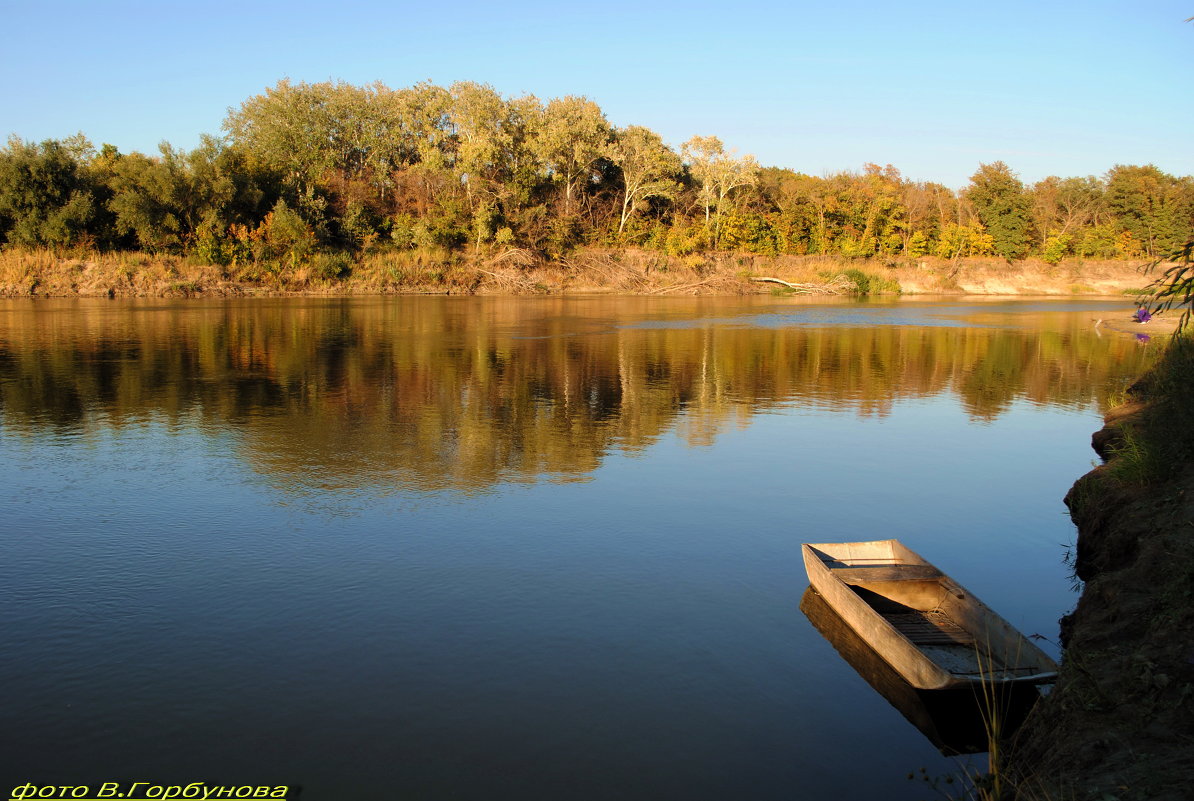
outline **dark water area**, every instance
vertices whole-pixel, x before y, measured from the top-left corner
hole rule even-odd
[[[3,785],[118,782],[303,785],[303,799],[934,798],[932,789],[905,779],[914,770],[944,776],[958,767],[844,661],[799,608],[806,586],[800,542],[898,538],[956,578],[1025,633],[1056,634],[1056,620],[1076,602],[1063,558],[1075,535],[1060,498],[1092,462],[1089,440],[1107,401],[1141,371],[1158,346],[1094,328],[1093,320],[1132,312],[1124,301],[898,301],[871,303],[760,298],[411,298],[160,301],[0,301],[0,637]]]

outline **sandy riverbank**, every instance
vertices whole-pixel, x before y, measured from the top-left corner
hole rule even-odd
[[[1033,260],[1012,263],[990,258],[961,259],[853,260],[818,256],[764,257],[723,253],[676,257],[650,251],[586,249],[552,261],[521,250],[474,254],[398,251],[369,254],[357,258],[324,254],[296,264],[212,265],[182,257],[129,253],[104,253],[61,256],[46,252],[0,251],[0,297],[48,296],[167,297],[182,296],[410,294],[559,294],[604,292],[647,295],[760,294],[790,291],[775,283],[759,282],[758,278],[773,278],[817,290],[844,291],[839,276],[845,276],[865,294],[954,294],[1064,296],[1086,295],[1121,296],[1142,289],[1150,280],[1140,272],[1142,262],[1064,261],[1056,266]]]

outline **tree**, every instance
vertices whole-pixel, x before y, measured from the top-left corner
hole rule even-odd
[[[980,164],[979,170],[970,178],[971,183],[965,195],[991,239],[995,253],[1009,260],[1023,258],[1029,250],[1029,225],[1031,202],[1021,182],[1005,163],[998,161],[991,164]]]
[[[541,125],[536,133],[533,148],[553,180],[563,185],[565,197],[565,216],[571,216],[574,193],[578,186],[590,180],[611,136],[611,129],[603,113],[597,104],[583,97],[568,96],[549,101],[543,112]]]
[[[1056,264],[1063,257],[1071,252],[1085,255],[1084,230],[1105,216],[1104,188],[1098,178],[1061,178],[1050,176],[1034,185],[1031,191],[1032,203],[1032,223],[1042,254],[1046,261]]]
[[[682,153],[699,185],[698,199],[704,209],[706,229],[710,226],[712,212],[712,234],[709,239],[715,244],[718,238],[720,217],[727,200],[734,189],[755,184],[758,178],[758,164],[752,155],[738,157],[726,152],[720,139],[714,136],[706,137],[694,136],[683,145]]]
[[[478,222],[495,215],[514,215],[529,203],[534,188],[544,172],[531,147],[542,121],[543,109],[538,99],[531,95],[505,100],[491,86],[468,82],[457,82],[451,88],[450,124],[456,143],[452,166],[467,192],[470,208]],[[487,238],[479,228],[478,240]]]
[[[682,168],[679,157],[664,143],[658,134],[642,126],[631,126],[615,132],[614,140],[604,148],[604,155],[620,169],[622,177],[622,198],[618,234],[622,234],[631,215],[641,210],[650,198],[674,199],[680,187],[674,178]]]
[[[1192,201],[1182,182],[1152,165],[1142,166],[1117,165],[1107,175],[1107,202],[1120,230],[1128,232],[1149,257],[1155,257],[1168,254],[1180,248],[1190,234]]]
[[[0,152],[0,237],[12,245],[66,247],[80,243],[89,237],[97,210],[94,188],[80,160],[94,153],[89,143],[80,135],[64,141],[47,140],[39,144],[26,143],[14,135]]]
[[[396,168],[416,162],[425,152],[424,141],[439,145],[443,137],[436,138],[432,133],[442,121],[445,98],[424,84],[398,93],[378,82],[361,88],[344,82],[294,83],[284,79],[261,95],[252,96],[225,118],[224,127],[231,140],[263,165],[280,172],[300,195],[311,196],[326,172],[335,171],[350,179],[367,179],[383,198],[390,186],[390,175]]]
[[[714,136],[706,137],[694,136],[682,145],[682,158],[689,167],[691,173],[700,185],[698,199],[703,207],[706,227],[710,226],[712,209],[716,207],[716,173],[715,162],[724,155],[724,146],[720,139]]]
[[[931,243],[937,236],[941,226],[934,226],[933,212],[935,205],[933,184],[907,181],[902,186],[902,204],[905,211],[905,220],[901,229],[903,252],[905,256],[918,257],[928,252]]]
[[[779,215],[775,226],[780,239],[780,252],[826,254],[830,242],[837,238],[839,231],[839,204],[841,199],[834,181],[778,168],[763,168],[759,173],[758,192],[766,208],[778,211]]]
[[[122,233],[135,235],[141,247],[151,251],[184,252],[196,247],[201,228],[211,236],[222,237],[230,225],[252,223],[268,208],[269,194],[254,180],[255,174],[239,152],[225,147],[213,137],[203,136],[199,147],[187,153],[162,142],[157,158],[134,153],[117,158],[111,166],[110,187],[113,195],[108,205],[116,217],[116,226]]]
[[[994,243],[990,234],[983,230],[981,223],[971,222],[967,224],[949,223],[944,226],[938,237],[935,253],[938,257],[955,259],[967,256],[987,255],[993,252]]]
[[[893,251],[902,246],[903,242],[899,235],[900,226],[907,226],[902,201],[902,179],[898,171],[891,164],[884,168],[872,163],[864,165],[864,174],[842,173],[832,179],[840,199],[842,232],[836,244],[843,254],[849,256],[871,256],[880,251]]]

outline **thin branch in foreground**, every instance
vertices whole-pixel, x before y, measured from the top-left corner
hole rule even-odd
[[[1175,336],[1180,335],[1188,324],[1194,305],[1194,239],[1169,256],[1157,259],[1145,266],[1143,272],[1147,274],[1161,264],[1170,263],[1163,273],[1146,287],[1151,296],[1146,307],[1149,312],[1155,315],[1168,310],[1176,306],[1184,309],[1179,319]]]

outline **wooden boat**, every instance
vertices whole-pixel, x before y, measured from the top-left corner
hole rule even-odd
[[[801,600],[800,609],[814,627],[849,665],[882,697],[937,748],[945,756],[986,752],[990,749],[992,720],[997,719],[1000,737],[1009,737],[1016,732],[1041,696],[1037,685],[1028,683],[1008,683],[995,686],[951,688],[940,690],[915,689],[885,661],[840,616],[815,589],[809,586]]]
[[[1056,679],[1057,665],[1050,657],[972,594],[914,552],[895,540],[861,542],[803,544],[802,552],[810,582],[840,617],[913,687],[931,690],[989,683],[1000,684],[1015,682],[1041,683]]]

